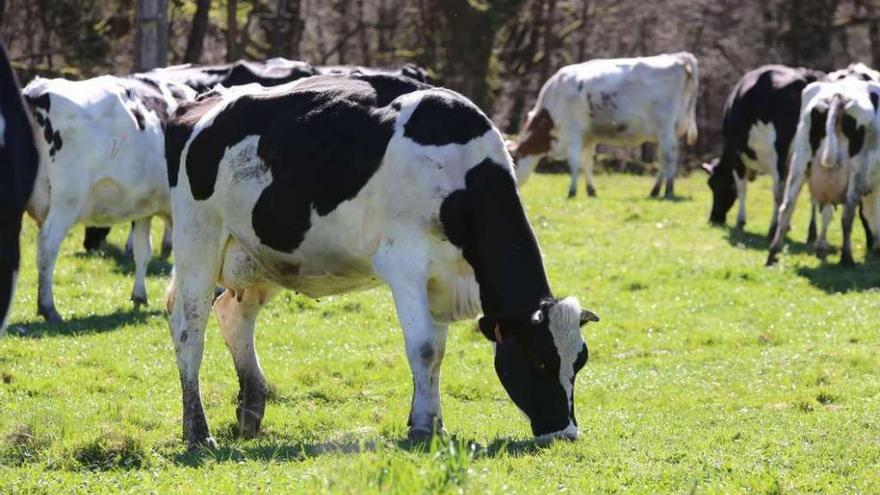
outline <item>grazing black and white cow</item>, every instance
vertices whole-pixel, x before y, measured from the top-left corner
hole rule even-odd
[[[828,74],[827,79],[830,81],[836,81],[847,77],[860,79],[864,81],[871,81],[880,82],[880,72],[872,69],[863,63],[862,62],[850,64],[847,68],[834,71]]]
[[[316,76],[275,88],[245,86],[220,90],[181,107],[170,122],[166,147],[172,191],[176,268],[167,301],[183,392],[183,430],[188,446],[213,445],[200,399],[199,371],[215,283],[227,289],[213,305],[242,386],[237,414],[242,434],[258,434],[265,406],[266,384],[254,347],[255,320],[261,307],[282,287],[315,297],[369,288],[384,283],[391,287],[414,380],[414,393],[409,420],[410,436],[423,437],[442,427],[439,376],[449,322],[475,317],[482,310],[479,328],[496,345],[495,368],[510,397],[528,417],[535,436],[575,438],[578,434],[573,402],[575,375],[587,361],[587,349],[578,327],[598,317],[580,308],[575,298],[556,299],[551,292],[537,243],[518,197],[511,161],[500,133],[479,109],[459,94],[391,75]]]
[[[21,97],[16,75],[11,67],[5,47],[0,42],[0,334],[2,334],[12,302],[20,259],[19,237],[22,218],[27,201],[30,196],[37,172],[38,158],[31,121]]]
[[[53,292],[53,271],[61,242],[72,225],[76,223],[107,226],[124,221],[134,220],[135,283],[131,298],[137,304],[147,303],[145,281],[146,269],[151,257],[150,218],[155,215],[168,219],[171,213],[167,171],[164,158],[164,123],[181,100],[195,99],[195,92],[187,87],[139,75],[129,77],[104,76],[77,82],[60,79],[34,79],[23,91],[40,129],[37,144],[40,157],[39,171],[28,211],[40,226],[38,245],[39,293],[38,312],[50,322],[62,321],[55,307]]]
[[[785,195],[778,214],[778,225],[771,246],[766,265],[774,264],[781,249],[797,198],[804,181],[808,181],[812,199],[822,210],[823,222],[816,248],[817,254],[824,258],[828,250],[825,234],[836,204],[845,204],[842,222],[844,238],[840,262],[844,265],[854,265],[851,250],[851,232],[857,204],[861,203],[869,246],[877,251],[880,238],[877,234],[880,215],[877,200],[880,196],[880,174],[878,170],[878,102],[880,98],[880,83],[855,77],[848,77],[834,81],[812,83],[803,90],[800,116],[796,134],[793,141]]]
[[[766,65],[746,73],[733,89],[725,105],[723,115],[723,132],[724,144],[722,155],[711,163],[702,167],[710,173],[709,185],[713,193],[713,203],[709,221],[716,224],[724,224],[728,213],[735,200],[739,201],[736,227],[741,230],[746,222],[746,202],[747,182],[760,173],[767,173],[773,178],[774,206],[768,238],[775,233],[778,210],[782,200],[788,169],[788,152],[798,124],[801,105],[801,92],[809,83],[823,79],[824,73],[804,68],[795,68],[779,65]]]
[[[664,177],[666,181],[666,197],[671,199],[678,160],[679,138],[684,136],[689,144],[695,143],[698,136],[695,113],[698,90],[698,60],[690,53],[682,52],[648,57],[620,59],[598,59],[562,68],[544,84],[513,149],[519,183],[523,184],[541,158],[548,156],[567,161],[571,175],[569,197],[575,197],[580,169],[585,168],[587,193],[594,197],[593,166],[596,144],[603,143],[624,146],[635,146],[645,142],[657,142],[662,166],[651,195],[658,197]]]

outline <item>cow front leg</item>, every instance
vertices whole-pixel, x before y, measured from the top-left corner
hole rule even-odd
[[[804,182],[805,176],[800,167],[793,167],[786,182],[785,194],[779,209],[774,235],[770,246],[766,266],[770,266],[774,264],[778,261],[778,254],[781,250],[784,242],[785,235],[788,230],[796,201]]]
[[[135,308],[148,304],[148,300],[145,281],[146,279],[147,269],[152,256],[152,249],[150,232],[151,228],[151,217],[146,217],[133,222],[132,234],[133,238],[133,250],[135,266],[135,283],[131,295],[131,301],[134,302]]]
[[[221,332],[232,357],[237,372],[240,388],[237,401],[236,416],[239,426],[239,434],[246,438],[254,438],[259,434],[268,392],[268,386],[263,374],[256,351],[254,338],[256,317],[261,308],[273,294],[261,289],[247,289],[236,292],[228,289],[214,302],[214,311],[220,323]]]
[[[423,440],[442,430],[443,426],[439,390],[440,368],[445,351],[447,324],[433,321],[431,314],[427,288],[426,262],[422,257],[391,249],[382,249],[374,260],[375,271],[390,285],[399,321],[404,333],[406,352],[413,379],[413,396],[408,420],[409,438],[413,440]]]
[[[63,321],[55,306],[53,285],[54,281],[54,270],[61,244],[68,231],[75,221],[75,213],[78,209],[62,205],[51,210],[41,228],[38,239],[38,314],[44,317],[49,323],[59,323]]]
[[[747,186],[747,182],[745,177],[741,177],[733,170],[733,176],[736,189],[738,205],[738,210],[736,224],[735,228],[738,230],[743,230],[746,223],[746,208]]]
[[[172,241],[173,223],[170,217],[164,217],[164,229],[162,241],[161,246],[161,252],[160,254],[162,258],[167,259],[170,255],[172,251]]]

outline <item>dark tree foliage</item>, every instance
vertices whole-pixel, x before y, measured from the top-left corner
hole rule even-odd
[[[167,0],[168,64],[197,60],[204,63],[283,56],[321,64],[356,64],[372,66],[396,66],[409,61],[424,66],[447,85],[474,99],[505,131],[516,132],[546,78],[563,65],[599,57],[624,57],[688,50],[699,57],[701,91],[698,113],[701,141],[690,153],[707,153],[719,148],[721,109],[731,87],[747,69],[773,62],[829,69],[860,61],[880,67],[880,0],[568,0]],[[143,0],[0,0],[0,33],[25,81],[37,74],[77,78],[109,73],[128,73],[135,68],[136,10]]]

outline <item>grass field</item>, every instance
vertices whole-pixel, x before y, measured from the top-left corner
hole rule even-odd
[[[187,455],[181,436],[180,385],[161,298],[171,265],[154,258],[148,282],[152,305],[136,313],[128,302],[134,267],[115,247],[93,257],[82,254],[80,228],[66,240],[56,273],[56,302],[68,324],[49,327],[36,319],[35,226],[26,221],[22,275],[8,335],[0,343],[0,493],[147,493],[318,492],[379,493],[467,492],[522,493],[546,492],[729,493],[880,492],[880,261],[867,261],[860,227],[856,229],[855,270],[838,267],[836,251],[825,265],[813,257],[805,244],[807,207],[800,203],[780,266],[765,269],[770,200],[769,179],[758,180],[750,192],[750,221],[744,234],[707,225],[710,194],[702,174],[678,182],[679,201],[648,200],[648,177],[598,176],[598,199],[566,200],[567,176],[536,176],[525,186],[524,200],[557,295],[575,295],[603,321],[585,327],[591,360],[578,378],[576,405],[582,438],[541,448],[531,444],[529,427],[502,390],[492,367],[492,348],[468,321],[452,328],[441,384],[445,423],[452,436],[427,450],[404,443],[411,384],[400,331],[387,288],[315,301],[285,292],[266,307],[258,322],[257,343],[264,370],[273,387],[261,439],[244,441],[234,437],[236,376],[214,319],[210,322],[201,384],[209,421],[221,450]],[[117,226],[110,240],[120,247],[128,230]],[[840,244],[839,221],[835,218],[830,241]]]

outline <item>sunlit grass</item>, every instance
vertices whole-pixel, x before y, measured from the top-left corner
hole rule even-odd
[[[411,382],[390,294],[385,288],[315,301],[284,292],[260,314],[257,339],[262,364],[274,388],[260,440],[243,441],[233,435],[237,377],[214,320],[210,323],[201,380],[208,419],[222,448],[217,453],[187,454],[181,439],[179,380],[161,301],[170,265],[155,258],[148,281],[151,306],[134,313],[129,300],[134,265],[114,248],[94,257],[82,254],[80,228],[67,238],[56,271],[56,302],[68,324],[49,327],[36,319],[35,226],[26,221],[24,265],[8,336],[0,341],[0,491],[211,493],[264,490],[279,492],[323,491],[361,493],[608,491],[725,493],[732,492],[880,492],[880,263],[865,259],[864,236],[856,229],[854,269],[819,262],[805,247],[807,207],[797,209],[788,247],[778,267],[764,268],[771,198],[768,179],[755,182],[749,195],[749,223],[744,234],[707,225],[710,197],[704,176],[696,175],[678,182],[679,202],[648,200],[648,177],[597,176],[598,199],[566,200],[567,177],[537,175],[523,189],[525,205],[541,243],[552,285],[558,295],[575,295],[603,321],[585,328],[592,359],[579,377],[576,398],[582,440],[539,448],[529,442],[530,430],[501,387],[492,368],[491,348],[468,321],[451,330],[442,386],[445,423],[453,438],[424,451],[404,442]],[[127,229],[114,229],[111,243],[121,246]],[[830,241],[840,244],[839,223],[835,220]]]

